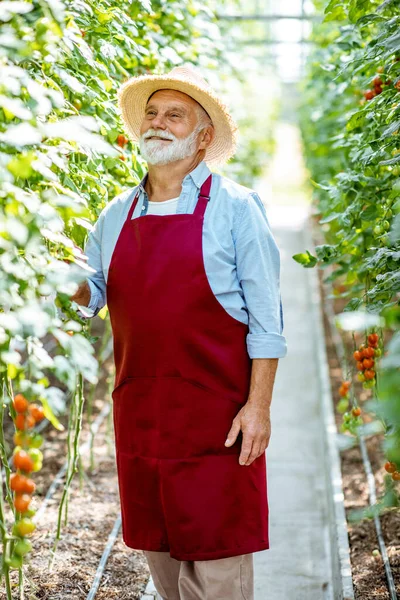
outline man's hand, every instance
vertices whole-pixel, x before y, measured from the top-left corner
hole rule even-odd
[[[240,431],[243,435],[239,464],[248,466],[263,453],[268,446],[271,434],[270,411],[274,381],[279,359],[275,358],[253,358],[252,363],[250,388],[247,402],[241,409],[233,420],[225,445],[230,446],[235,442]]]
[[[247,402],[238,413],[234,419],[226,441],[225,446],[230,446],[235,442],[241,429],[243,436],[239,463],[246,466],[250,465],[255,459],[264,453],[269,443],[271,433],[270,410],[264,405],[259,405],[255,403]]]
[[[88,306],[91,298],[91,293],[89,285],[86,279],[84,282],[80,284],[78,289],[74,295],[70,296],[70,300],[77,302],[77,304],[84,306]]]

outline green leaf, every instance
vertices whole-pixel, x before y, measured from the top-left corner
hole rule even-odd
[[[361,17],[367,15],[365,14],[369,12],[373,13],[376,7],[372,4],[371,0],[350,0],[349,9],[349,20],[354,23]]]
[[[361,306],[363,302],[362,299],[358,298],[352,298],[348,303],[343,309],[343,312],[353,311],[357,309]]]
[[[310,183],[315,187],[319,189],[322,189],[328,191],[331,189],[331,186],[324,186],[324,185],[317,182],[312,179],[310,179]]]
[[[346,125],[347,132],[348,131],[352,131],[355,129],[364,125],[366,116],[364,110],[355,113],[351,116]]]
[[[347,18],[347,14],[344,8],[342,0],[331,0],[328,5],[325,9],[324,13],[325,15],[324,22],[335,20],[344,20]]]
[[[65,428],[60,422],[54,414],[50,407],[50,406],[48,402],[45,398],[41,397],[41,399],[44,411],[45,416],[56,429],[62,432]]]
[[[292,258],[297,262],[301,264],[305,267],[307,268],[311,268],[315,266],[317,262],[317,258],[312,255],[307,249],[305,253],[301,253],[293,255]]]
[[[380,139],[383,139],[387,137],[392,135],[394,132],[400,128],[400,120],[397,120],[390,124],[383,132]]]
[[[377,164],[381,165],[391,165],[400,162],[400,153],[393,157],[393,158],[381,161]]]
[[[337,247],[332,245],[327,244],[323,244],[315,247],[315,249],[318,259],[324,262],[328,262],[337,257]]]
[[[342,215],[342,213],[340,213],[334,212],[320,220],[319,223],[322,224],[330,222],[336,219]]]
[[[378,216],[378,211],[376,205],[370,205],[365,209],[361,211],[360,215],[361,219],[367,221],[371,221],[375,220]]]

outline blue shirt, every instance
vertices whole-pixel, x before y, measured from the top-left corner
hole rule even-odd
[[[231,316],[249,326],[249,332],[246,339],[249,358],[280,358],[287,354],[286,340],[283,334],[283,314],[280,290],[280,253],[270,228],[265,207],[256,192],[221,175],[213,173],[210,197],[204,216],[203,233],[203,262],[210,286],[218,301]],[[87,279],[92,294],[88,307],[81,307],[83,316],[93,318],[106,303],[106,284],[112,253],[137,191],[140,193],[132,218],[139,218],[147,212],[148,198],[144,185],[147,173],[140,184],[119,194],[103,209],[88,236],[84,250],[88,258],[88,265],[95,270]],[[206,163],[202,162],[184,178],[176,213],[193,213],[201,186],[211,172]]]

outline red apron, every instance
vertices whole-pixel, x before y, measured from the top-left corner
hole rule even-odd
[[[212,180],[211,174],[203,185],[193,214],[145,215],[131,219],[139,194],[134,199],[112,255],[107,282],[107,301],[112,327],[116,370],[115,387],[112,394],[117,466],[121,507],[123,540],[129,548],[168,552],[176,560],[202,560],[217,559],[269,549],[266,462],[265,452],[249,466],[241,466],[238,461],[242,438],[241,431],[234,445],[228,448],[224,444],[234,417],[247,400],[250,382],[251,364],[246,345],[248,326],[229,315],[216,298],[209,284],[203,261],[202,229]]]

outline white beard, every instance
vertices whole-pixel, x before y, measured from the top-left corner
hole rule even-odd
[[[153,129],[149,129],[145,134],[141,135],[139,140],[140,152],[146,162],[153,165],[163,165],[186,158],[194,153],[197,147],[197,138],[199,131],[204,127],[198,125],[192,133],[185,138],[178,138],[171,133]],[[154,139],[148,140],[146,138],[152,136],[156,136],[173,140],[167,144],[165,142]]]

